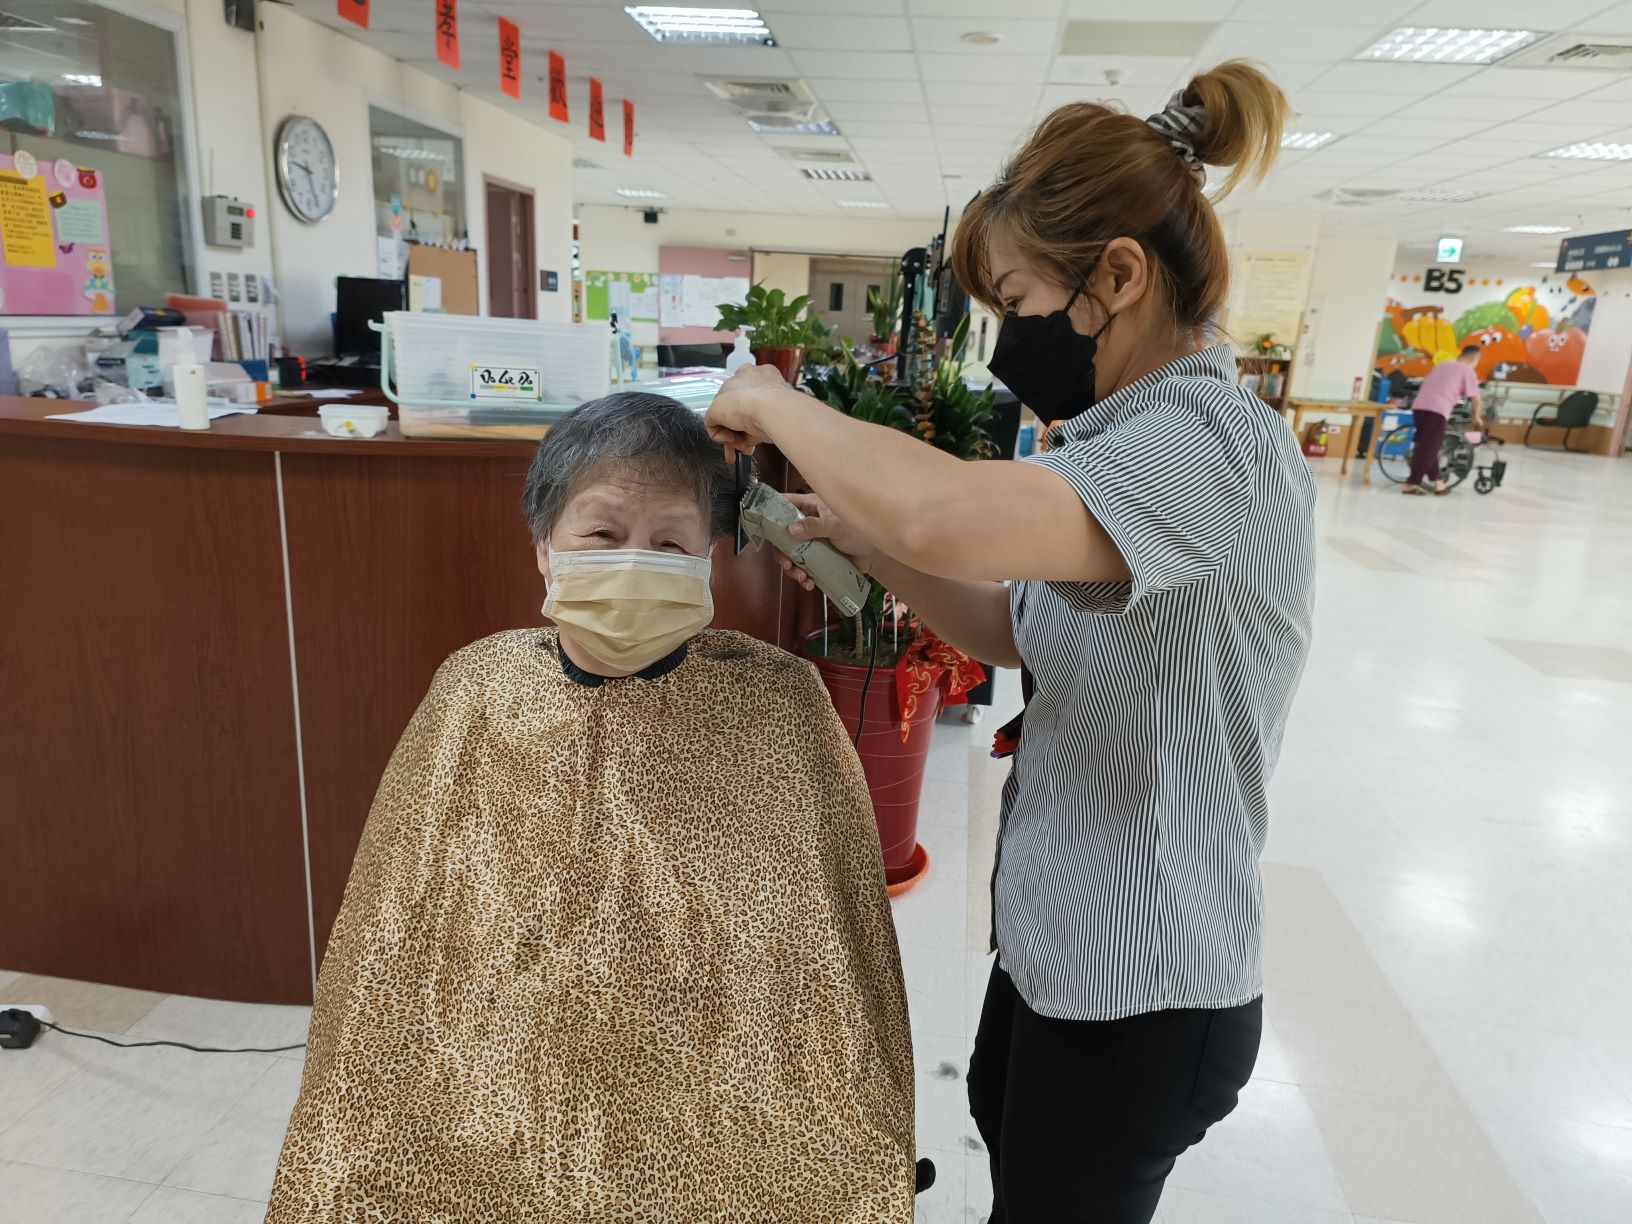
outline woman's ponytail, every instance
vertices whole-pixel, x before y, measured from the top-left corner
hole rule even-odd
[[[1245,60],[1230,60],[1195,77],[1184,91],[1184,101],[1204,108],[1204,125],[1195,140],[1195,155],[1205,164],[1232,168],[1215,199],[1229,192],[1242,181],[1259,182],[1270,171],[1278,155],[1283,131],[1292,109],[1283,91],[1263,72]]]

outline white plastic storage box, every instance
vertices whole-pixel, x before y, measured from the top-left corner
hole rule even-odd
[[[399,404],[399,426],[408,436],[541,437],[550,424],[581,403],[609,393],[612,331],[603,324],[574,324],[406,312],[386,312],[382,330],[382,389]]]

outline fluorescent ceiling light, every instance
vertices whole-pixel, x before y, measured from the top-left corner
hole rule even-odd
[[[843,200],[838,202],[841,207],[850,208],[877,209],[886,209],[890,207],[887,203],[879,201]]]
[[[616,194],[626,198],[639,199],[660,199],[667,198],[666,194],[659,191],[647,189],[639,189],[621,188],[616,190]]]
[[[766,121],[750,118],[747,123],[753,132],[783,135],[840,135],[839,131],[835,124],[829,120],[802,122],[788,122]]]
[[[802,172],[807,179],[826,181],[870,181],[871,176],[867,171],[858,169],[819,167],[805,167]]]
[[[87,19],[75,16],[64,16],[55,19],[61,21],[64,25],[83,26],[89,26],[94,23]]]
[[[1572,228],[1566,225],[1555,225],[1538,224],[1534,225],[1517,225],[1505,227],[1504,232],[1524,234],[1554,234],[1566,232]]]
[[[1545,262],[1536,262],[1529,265],[1534,268],[1539,268],[1551,270],[1556,270],[1556,261],[1549,261]]]
[[[1632,144],[1585,142],[1554,149],[1543,155],[1550,158],[1600,160],[1632,160]]]
[[[1301,131],[1284,133],[1281,140],[1281,148],[1286,149],[1309,150],[1318,148],[1334,139],[1336,134],[1329,132],[1306,132]]]
[[[672,43],[776,46],[775,41],[760,14],[755,10],[743,8],[706,8],[638,5],[625,7],[624,11],[656,40]]]
[[[1424,202],[1461,203],[1481,198],[1488,193],[1484,192],[1450,188],[1423,188],[1401,192],[1396,198],[1403,201]]]
[[[101,87],[103,82],[100,75],[92,74],[75,74],[71,73],[62,75],[59,79],[68,84],[97,87]]]
[[[1356,59],[1432,63],[1473,64],[1491,64],[1538,40],[1543,36],[1541,32],[1528,30],[1427,27],[1402,27],[1394,30],[1359,54]]]

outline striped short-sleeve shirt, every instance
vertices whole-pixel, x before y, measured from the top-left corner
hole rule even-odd
[[[1237,385],[1234,353],[1222,344],[1187,355],[1128,386],[1052,431],[1050,449],[1030,460],[1063,476],[1118,546],[1132,581],[1094,585],[1017,581],[1011,595],[1016,642],[1035,685],[1005,789],[994,890],[994,925],[1001,962],[1032,1010],[1058,1018],[1101,1021],[1165,1008],[1234,1006],[1261,994],[1261,889],[1258,866],[1267,824],[1267,787],[1310,642],[1314,583],[1313,480],[1288,427],[1264,401]]]

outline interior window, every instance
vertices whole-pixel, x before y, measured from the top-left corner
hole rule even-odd
[[[0,24],[0,154],[6,154],[3,211],[16,231],[8,241],[7,264],[30,269],[27,278],[10,277],[0,312],[7,315],[93,313],[64,306],[61,287],[73,278],[74,297],[100,295],[94,314],[122,313],[137,304],[163,304],[166,293],[197,288],[193,235],[194,214],[185,159],[185,110],[182,106],[176,31],[85,0],[7,0]],[[31,176],[17,174],[18,158]]]
[[[378,238],[397,238],[405,242],[455,244],[468,236],[465,208],[462,139],[372,105],[369,109],[376,233]]]
[[[827,309],[831,312],[843,311],[844,287],[843,281],[830,282],[828,305]]]

